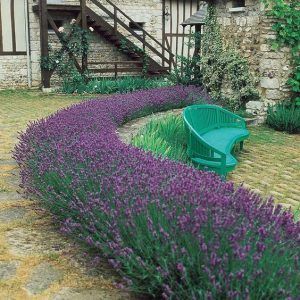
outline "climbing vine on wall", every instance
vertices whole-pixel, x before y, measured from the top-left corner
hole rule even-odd
[[[285,46],[290,48],[291,56],[291,62],[293,66],[293,70],[291,76],[287,82],[290,86],[295,95],[294,99],[300,106],[300,4],[299,0],[262,0],[268,9],[267,11],[267,15],[275,19],[272,29],[276,32],[276,37],[274,41],[272,41],[272,48],[275,50],[279,49]]]
[[[248,64],[246,59],[241,57],[233,48],[225,48],[222,41],[220,27],[217,21],[215,7],[212,5],[208,5],[208,12],[205,24],[205,29],[202,42],[202,55],[200,61],[200,66],[203,84],[205,85],[212,96],[217,100],[222,102],[234,111],[245,107],[246,103],[251,100],[257,100],[259,96],[258,92],[254,86],[254,81],[249,70]]]
[[[61,49],[53,49],[49,43],[48,47],[49,51],[49,55],[41,58],[41,68],[45,70],[52,71],[56,71],[58,75],[65,79],[68,78],[73,78],[74,76],[81,77],[85,77],[86,74],[80,74],[76,68],[74,62],[74,58],[81,58],[88,55],[89,50],[90,46],[90,42],[92,38],[90,32],[84,29],[78,25],[72,19],[70,26],[62,27],[58,29],[59,32],[58,37],[60,41],[61,45]]]

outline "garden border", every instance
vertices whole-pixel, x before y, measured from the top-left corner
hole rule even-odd
[[[228,299],[235,299],[238,295],[276,298],[297,295],[297,278],[291,267],[297,258],[297,243],[299,243],[300,223],[296,223],[291,212],[282,210],[280,206],[275,206],[272,200],[264,201],[258,195],[242,187],[235,189],[232,183],[223,181],[213,173],[200,171],[181,163],[159,158],[121,142],[116,132],[117,126],[131,119],[157,111],[192,104],[200,98],[209,100],[203,88],[175,86],[121,95],[116,95],[100,100],[95,99],[66,108],[49,117],[33,123],[20,137],[20,142],[15,149],[14,156],[21,169],[22,185],[27,193],[36,195],[44,206],[52,213],[60,224],[62,232],[72,234],[92,247],[102,251],[123,277],[124,282],[133,290],[155,296],[166,298],[215,298],[225,294]]]

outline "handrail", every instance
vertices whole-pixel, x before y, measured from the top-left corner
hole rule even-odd
[[[141,42],[146,45],[147,45],[148,48],[163,60],[168,62],[169,64],[170,59],[168,59],[162,55],[159,51],[148,43],[149,42],[143,41],[143,40],[140,36],[129,28],[125,23],[118,19],[117,18],[117,22],[121,25],[128,31],[136,38]],[[90,9],[90,13],[97,15],[95,12]],[[114,16],[108,10],[107,13],[108,14],[111,16]],[[106,8],[102,10],[106,11]],[[91,0],[92,2],[95,0]]]
[[[106,0],[107,3],[113,7],[114,12],[112,12],[97,0],[91,0],[92,4],[93,3],[108,15],[114,20],[114,29],[116,30],[117,25],[115,24],[119,23],[122,27],[128,31],[143,44],[143,47],[147,46],[147,47],[164,61],[168,62],[170,66],[171,65],[172,59],[175,55],[167,48],[162,45],[159,41],[146,31],[138,24],[119,8],[109,0]],[[122,21],[117,17],[117,12],[119,12],[127,19],[135,25],[143,34],[143,38],[134,31]],[[160,52],[145,40],[145,36],[147,36],[153,41],[163,50],[167,52],[170,56],[169,60]]]
[[[131,22],[135,24],[134,25],[146,35],[149,37],[159,45],[162,49],[166,51],[171,55],[175,56],[169,49],[165,47],[154,37],[149,33],[142,27],[132,19],[124,12],[122,10],[109,0],[104,0],[108,3],[112,6],[113,6],[114,10],[118,11],[126,18]],[[98,0],[91,0],[93,3],[97,5],[95,2]],[[101,3],[100,5],[102,6]]]

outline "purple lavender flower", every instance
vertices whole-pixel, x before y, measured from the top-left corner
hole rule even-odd
[[[121,95],[114,95],[101,100],[95,99],[71,106],[37,122],[31,123],[25,133],[21,134],[14,155],[20,167],[22,186],[27,194],[34,194],[59,222],[63,233],[72,234],[106,256],[113,267],[125,278],[131,289],[159,298],[172,299],[256,299],[260,298],[279,299],[279,287],[284,288],[286,295],[297,299],[299,288],[297,278],[299,263],[300,223],[295,221],[292,213],[274,204],[272,199],[265,201],[258,195],[242,187],[235,188],[233,182],[224,182],[216,174],[198,170],[190,166],[166,159],[159,158],[120,141],[116,132],[118,126],[133,118],[156,111],[189,105],[201,98],[207,102],[211,101],[204,90],[198,87],[175,86]]]

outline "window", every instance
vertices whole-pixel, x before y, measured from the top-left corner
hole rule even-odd
[[[241,7],[245,7],[245,0],[233,0],[232,3],[232,7],[234,8]]]
[[[0,3],[0,55],[26,55],[26,23],[25,18],[26,14],[25,9],[25,4],[24,0],[1,0]]]
[[[144,22],[129,22],[129,26],[133,31],[139,35],[143,35],[143,33],[141,29],[136,25],[139,25],[142,29],[144,26]]]
[[[129,25],[130,28],[134,30],[140,30],[140,28],[138,26],[142,27],[143,29],[144,23],[145,22],[130,22]]]

